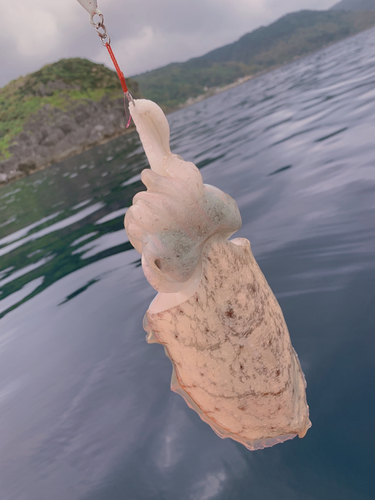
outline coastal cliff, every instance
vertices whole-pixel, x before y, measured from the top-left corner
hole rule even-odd
[[[123,95],[117,74],[103,65],[93,63],[85,59],[62,59],[56,63],[44,66],[41,70],[11,82],[0,91],[0,183],[5,183],[44,168],[105,141],[123,134],[126,129]],[[127,79],[129,89],[134,97],[140,97],[138,86],[134,80]]]

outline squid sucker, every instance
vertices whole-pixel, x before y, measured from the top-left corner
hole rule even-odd
[[[130,103],[130,110],[151,168],[143,170],[141,178],[147,190],[136,195],[125,217],[125,227],[131,243],[142,256],[142,265],[145,276],[158,293],[146,312],[144,323],[148,342],[162,343],[173,367],[171,389],[183,397],[188,405],[222,438],[230,438],[253,450],[269,447],[298,436],[303,438],[311,425],[306,397],[306,382],[296,353],[293,348],[282,311],[265,278],[255,260],[248,240],[244,238],[229,239],[241,226],[242,222],[237,204],[231,197],[215,187],[203,183],[202,177],[196,166],[171,153],[169,142],[170,135],[168,122],[162,110],[154,102],[142,99]]]

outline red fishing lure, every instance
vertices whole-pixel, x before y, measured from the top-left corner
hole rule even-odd
[[[90,22],[97,32],[100,38],[102,45],[106,47],[113,63],[121,83],[124,94],[124,103],[125,113],[127,120],[127,128],[129,127],[131,120],[131,116],[129,108],[129,103],[134,101],[128,89],[124,75],[120,68],[111,46],[111,41],[104,23],[104,16],[97,6],[97,0],[77,0],[85,9],[90,14]],[[95,15],[99,16],[99,21],[95,23],[94,18]]]

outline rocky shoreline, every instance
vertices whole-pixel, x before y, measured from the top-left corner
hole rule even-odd
[[[9,148],[10,157],[0,161],[0,184],[5,184],[45,168],[93,147],[98,144],[108,141],[125,133],[126,129],[126,121],[123,98],[113,99],[106,95],[98,102],[87,100],[68,110],[63,110],[47,105],[43,106],[25,125],[22,132],[14,138]]]

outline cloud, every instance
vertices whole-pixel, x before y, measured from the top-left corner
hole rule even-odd
[[[69,28],[69,19],[71,16],[71,6],[67,4],[68,9],[62,9],[62,5],[58,3],[55,5],[47,0],[40,0],[32,2],[25,2],[25,0],[13,0],[2,5],[2,15],[6,20],[2,27],[2,37],[6,37],[11,44],[15,46],[20,55],[25,57],[34,57],[38,54],[46,54],[61,45],[63,33],[63,28]]]
[[[36,0],[32,2],[25,0],[13,0],[2,4],[2,27],[0,31],[0,42],[2,47],[7,47],[7,50],[2,50],[0,56],[0,85],[6,84],[9,79],[14,78],[31,70],[35,70],[45,63],[53,60],[60,55],[66,33],[68,38],[70,34],[79,24],[74,15],[73,3],[50,2],[49,0]]]
[[[105,15],[105,21],[112,40],[113,48],[125,73],[130,76],[176,61],[183,61],[203,54],[210,50],[234,41],[244,34],[260,26],[269,24],[285,13],[303,9],[325,9],[334,4],[332,0],[144,0],[99,0],[99,6]],[[64,57],[86,57],[97,62],[102,62],[111,67],[108,57],[93,29],[88,22],[88,15],[76,0],[64,0],[60,2],[48,0],[11,0],[2,4],[2,28],[0,32],[0,45],[8,48],[0,52],[0,86],[6,84],[9,80],[38,69],[45,64],[56,61]]]

